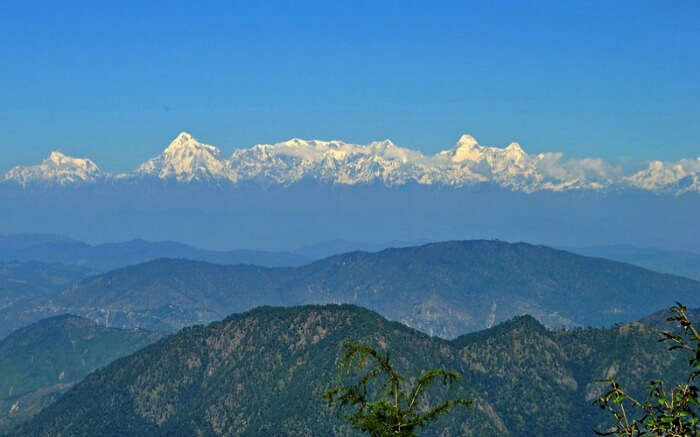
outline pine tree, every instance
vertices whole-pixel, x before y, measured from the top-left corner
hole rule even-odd
[[[681,329],[680,333],[663,332],[661,341],[672,341],[671,350],[686,350],[692,352],[689,361],[690,372],[686,383],[677,385],[668,391],[662,380],[651,381],[647,398],[639,401],[627,393],[613,377],[603,380],[610,385],[610,390],[593,402],[601,408],[609,411],[615,420],[607,431],[594,431],[599,435],[612,435],[628,437],[651,436],[698,437],[698,413],[700,388],[694,382],[700,374],[700,334],[688,318],[685,306],[679,303],[669,309],[674,315],[666,319],[666,323],[677,323]]]
[[[355,411],[344,416],[354,428],[368,433],[373,437],[412,437],[416,435],[416,430],[425,426],[448,412],[458,404],[469,408],[473,401],[465,399],[456,399],[444,401],[432,407],[426,406],[423,402],[426,391],[435,381],[441,380],[446,387],[460,378],[457,372],[444,369],[433,369],[426,371],[409,387],[404,377],[395,371],[389,361],[389,352],[383,355],[371,347],[346,340],[344,347],[344,352],[339,362],[341,381],[354,373],[362,376],[354,384],[337,386],[327,391],[324,395],[329,407],[337,409],[338,415],[348,408]]]

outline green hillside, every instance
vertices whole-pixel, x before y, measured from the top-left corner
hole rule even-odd
[[[126,355],[158,339],[161,335],[139,330],[127,330],[101,327],[90,321],[75,316],[65,315],[43,320],[13,333],[0,343],[0,431],[9,429],[14,425],[34,414],[92,371],[119,357]]]
[[[352,435],[342,420],[325,407],[320,395],[337,380],[336,362],[344,339],[352,338],[390,352],[398,371],[413,377],[431,366],[457,369],[464,378],[447,394],[439,387],[428,396],[464,396],[475,399],[475,407],[467,412],[459,410],[427,430],[423,435],[457,436],[522,435],[586,435],[605,418],[589,402],[605,388],[591,381],[614,373],[635,392],[641,390],[650,377],[680,378],[686,365],[683,355],[666,352],[666,346],[657,342],[658,332],[642,324],[631,324],[609,329],[582,329],[571,331],[549,331],[530,316],[519,317],[490,329],[459,337],[451,342],[431,337],[358,307],[329,305],[296,307],[287,309],[266,307],[231,316],[222,322],[188,328],[96,371],[25,425],[18,435],[248,435]]]

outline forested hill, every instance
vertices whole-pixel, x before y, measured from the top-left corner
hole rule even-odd
[[[668,310],[670,309],[664,309],[644,317],[639,322],[662,329],[669,329],[674,326],[678,327],[678,322],[671,323],[667,322],[668,318],[675,315]],[[690,321],[694,323],[700,323],[700,308],[687,308],[686,313]]]
[[[0,342],[0,434],[33,415],[57,398],[69,388],[92,371],[159,339],[160,334],[138,330],[127,330],[102,327],[89,320],[69,315],[63,315],[43,320],[15,332]]]
[[[20,301],[59,292],[74,283],[88,276],[91,272],[87,268],[57,264],[48,264],[32,261],[23,262],[15,261],[0,261],[0,309],[13,305]]]
[[[589,402],[605,388],[592,380],[613,373],[635,393],[653,378],[679,379],[687,364],[682,353],[670,353],[657,340],[659,332],[638,323],[607,329],[585,329],[570,331],[549,331],[530,316],[519,317],[496,327],[449,341],[431,337],[358,307],[329,305],[282,308],[263,307],[209,325],[187,328],[89,375],[86,379],[20,429],[16,435],[145,435],[348,435],[343,419],[333,414],[324,404],[321,393],[337,382],[337,361],[343,341],[349,338],[389,351],[399,371],[411,377],[432,366],[458,369],[463,379],[447,394],[439,387],[427,398],[466,396],[476,400],[473,410],[458,410],[421,435],[461,436],[518,435],[588,435],[607,418]]]
[[[434,243],[421,246],[386,250],[376,253],[354,252],[330,257],[298,268],[266,268],[246,265],[226,266],[182,260],[162,259],[114,271],[87,279],[59,294],[34,300],[0,311],[0,336],[40,318],[59,313],[72,313],[100,321],[108,326],[141,327],[153,330],[174,330],[189,325],[220,320],[230,313],[244,311],[260,305],[281,305],[349,303],[368,307],[393,320],[399,321],[428,333],[448,338],[487,327],[521,314],[530,314],[548,326],[603,326],[635,320],[680,300],[690,306],[700,306],[700,282],[671,275],[657,273],[624,263],[577,255],[564,251],[522,243],[477,240]]]

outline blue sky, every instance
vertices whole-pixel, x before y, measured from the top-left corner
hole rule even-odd
[[[220,147],[227,156],[235,148],[299,137],[343,140],[361,143],[388,137],[400,145],[432,153],[453,146],[461,133],[470,133],[483,144],[501,146],[518,140],[528,152],[561,151],[572,157],[597,156],[612,160],[675,159],[700,156],[700,1],[533,2],[425,2],[108,2],[68,2],[0,3],[3,28],[0,43],[1,74],[0,87],[0,172],[16,164],[37,163],[56,147],[74,156],[89,156],[108,171],[128,170],[160,152],[181,129]]]

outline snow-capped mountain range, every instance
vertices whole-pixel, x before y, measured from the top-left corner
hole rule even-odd
[[[4,181],[14,181],[24,186],[28,184],[39,182],[48,182],[60,185],[65,185],[77,183],[91,183],[106,179],[110,176],[99,168],[91,159],[72,158],[58,151],[53,151],[43,162],[37,165],[24,167],[20,166],[15,167],[6,173],[4,177]]]
[[[173,180],[183,183],[197,182],[235,185],[244,182],[252,182],[264,185],[280,184],[286,186],[309,179],[325,183],[346,185],[380,183],[390,187],[413,183],[428,185],[435,184],[459,188],[484,183],[491,183],[513,190],[530,193],[541,190],[560,191],[581,189],[596,190],[630,188],[669,193],[700,192],[700,158],[671,162],[653,161],[644,169],[632,174],[624,174],[622,170],[598,158],[564,159],[561,153],[527,154],[517,142],[502,148],[481,146],[472,136],[462,135],[455,147],[430,156],[417,151],[397,146],[388,140],[362,145],[331,141],[293,139],[275,144],[265,144],[237,150],[227,159],[217,147],[200,142],[184,131],[175,138],[161,154],[143,163],[133,172],[113,175],[103,171],[91,160],[70,157],[56,151],[37,166],[17,166],[5,174],[3,182],[26,186],[34,184],[65,185],[150,179]]]

